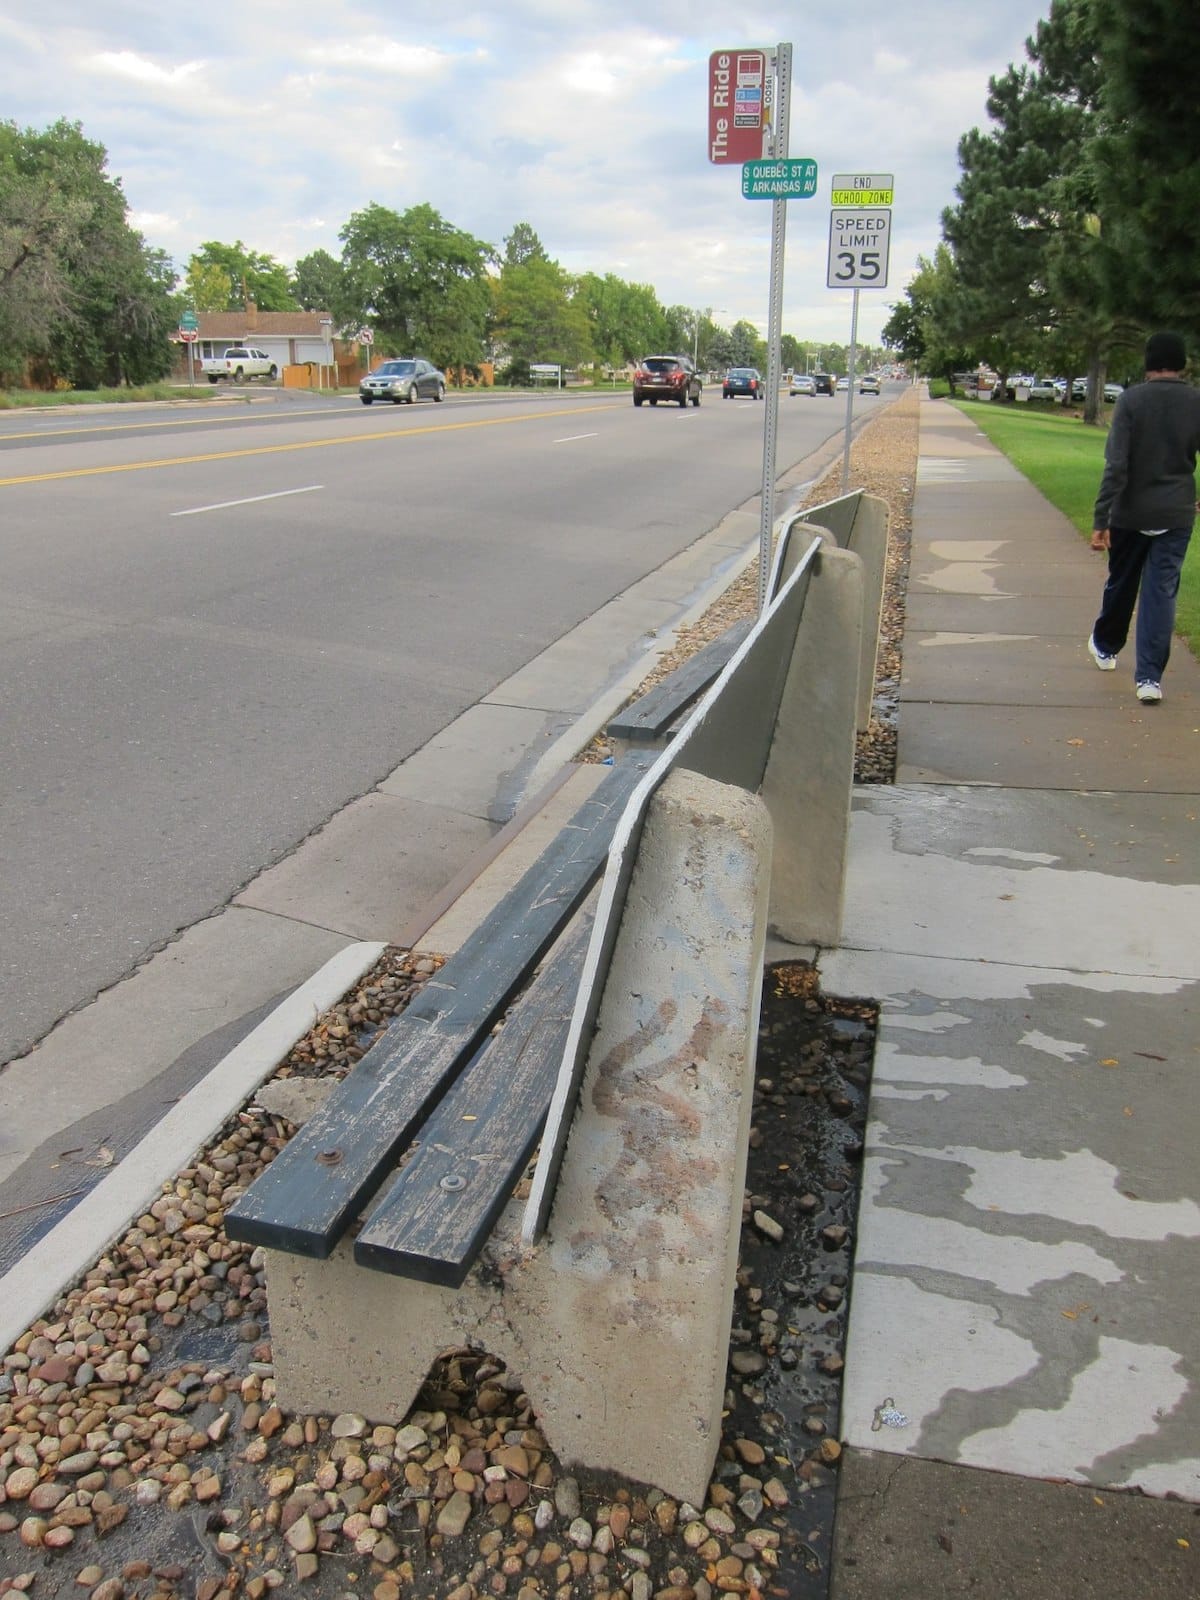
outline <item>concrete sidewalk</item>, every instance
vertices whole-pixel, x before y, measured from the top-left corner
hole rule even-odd
[[[1177,646],[1158,707],[1134,699],[1131,649],[1115,673],[1098,673],[1085,648],[1104,577],[1102,559],[955,407],[923,405],[901,698],[897,786],[856,793],[843,943],[819,961],[825,991],[882,1002],[850,1311],[833,1592],[837,1600],[938,1595],[1174,1598],[1200,1591],[1200,1209],[1200,1025],[1200,822],[1200,664]]]

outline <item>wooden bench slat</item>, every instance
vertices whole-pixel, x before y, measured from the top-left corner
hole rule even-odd
[[[607,724],[608,736],[634,743],[660,739],[677,719],[717,677],[752,627],[754,620],[748,618],[734,624],[718,638],[703,648]]]
[[[259,1177],[225,1214],[228,1237],[320,1259],[329,1255],[341,1234],[379,1187],[404,1146],[475,1051],[516,990],[583,901],[603,868],[612,834],[628,798],[651,764],[648,755],[624,760],[614,768],[535,862]]]
[[[578,916],[500,1030],[459,1077],[421,1130],[420,1144],[372,1210],[354,1243],[355,1260],[365,1266],[447,1287],[460,1287],[532,1155],[546,1116],[565,1044],[593,918],[590,910]]]

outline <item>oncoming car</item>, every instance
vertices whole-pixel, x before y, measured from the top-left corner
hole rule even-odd
[[[728,370],[724,379],[722,393],[724,398],[732,398],[743,395],[757,401],[763,397],[763,381],[757,369],[746,367],[736,367]]]
[[[633,404],[640,407],[647,398],[653,407],[661,399],[686,407],[689,401],[695,408],[701,404],[702,380],[687,356],[647,356],[638,365],[633,378]]]
[[[414,403],[420,398],[441,402],[445,397],[446,383],[444,374],[426,360],[415,358],[393,358],[385,361],[360,381],[359,392],[362,405],[370,405],[375,399],[389,400],[395,404]]]

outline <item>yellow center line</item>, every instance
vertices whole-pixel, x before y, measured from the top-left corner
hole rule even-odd
[[[300,451],[477,428],[504,426],[538,420],[554,422],[560,417],[613,409],[609,403],[542,412],[510,417],[437,424],[343,437],[318,439],[266,446],[251,447],[155,460],[68,469],[0,479],[0,488],[43,482],[197,464],[227,459]]]

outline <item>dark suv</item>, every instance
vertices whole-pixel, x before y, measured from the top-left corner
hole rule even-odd
[[[818,373],[814,375],[815,394],[822,395],[835,396],[836,379],[833,375],[825,373]]]
[[[638,365],[633,378],[633,404],[640,407],[646,398],[653,407],[661,399],[676,402],[685,408],[689,400],[695,408],[701,404],[702,381],[689,358],[685,356],[647,356]]]

